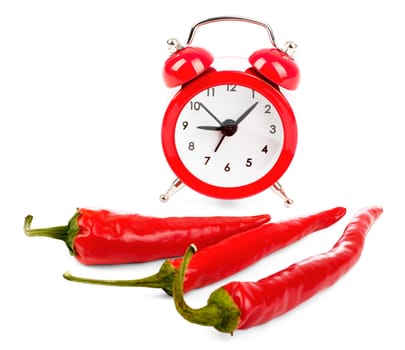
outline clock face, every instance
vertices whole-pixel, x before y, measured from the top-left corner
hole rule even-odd
[[[175,129],[175,143],[179,156],[183,163],[196,177],[209,184],[224,187],[234,187],[247,185],[261,178],[270,171],[278,159],[283,146],[284,136],[283,126],[279,115],[272,102],[254,89],[236,84],[223,84],[210,87],[194,96],[184,107],[179,116]]]
[[[291,109],[279,91],[261,80],[246,73],[221,71],[212,73],[184,87],[174,99],[165,116],[162,132],[163,144],[168,161],[181,180],[198,191],[217,197],[230,198],[243,197],[260,191],[272,185],[284,173],[292,158],[296,142],[296,125]]]

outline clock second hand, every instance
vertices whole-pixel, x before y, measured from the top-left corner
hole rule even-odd
[[[224,124],[207,108],[204,104],[200,102],[200,107],[202,107],[220,126],[198,126],[197,128],[208,130],[211,130],[222,131],[224,127]],[[219,142],[216,147],[215,146],[214,152],[218,152],[217,151],[222,143],[226,135],[227,134],[223,133],[221,138]]]
[[[222,136],[219,142],[216,147],[215,146],[214,152],[218,152],[217,151],[225,138],[225,137],[229,137],[234,135],[237,131],[237,125],[235,121],[231,119],[228,119],[223,122],[223,127],[220,128],[221,132],[222,132]]]
[[[219,142],[216,147],[215,146],[214,152],[218,152],[217,151],[222,143],[226,136],[225,134],[222,134],[222,136]]]

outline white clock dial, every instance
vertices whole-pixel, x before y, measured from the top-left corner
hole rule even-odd
[[[254,90],[244,86],[232,84],[224,84],[208,88],[195,95],[184,107],[180,114],[175,127],[175,143],[179,157],[186,168],[196,177],[206,183],[214,186],[229,187],[235,187],[247,185],[258,180],[267,174],[274,166],[278,159],[283,148],[284,138],[283,126],[279,113],[271,102],[265,96]]]

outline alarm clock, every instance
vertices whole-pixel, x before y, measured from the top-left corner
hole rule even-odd
[[[171,54],[165,63],[163,73],[164,82],[169,88],[180,87],[168,105],[162,123],[161,138],[164,155],[176,178],[165,193],[160,196],[161,201],[166,201],[178,190],[185,185],[204,195],[220,199],[238,199],[254,195],[266,189],[271,188],[284,199],[285,205],[291,205],[292,201],[286,194],[279,181],[292,161],[297,146],[297,125],[293,111],[281,89],[294,90],[298,86],[300,74],[293,56],[296,46],[294,42],[287,42],[281,49],[277,47],[272,29],[269,25],[253,19],[241,17],[216,17],[200,21],[192,27],[186,45],[182,46],[177,39],[169,39],[168,43]],[[219,21],[241,21],[260,26],[266,29],[269,35],[271,47],[258,50],[247,59],[248,65],[245,69],[219,69],[215,67],[213,55],[204,48],[191,45],[198,27]]]

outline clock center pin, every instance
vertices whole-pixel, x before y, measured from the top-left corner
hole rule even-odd
[[[238,128],[238,127],[235,120],[230,119],[226,119],[223,123],[223,125],[221,129],[222,133],[226,136],[233,136],[236,132]]]

